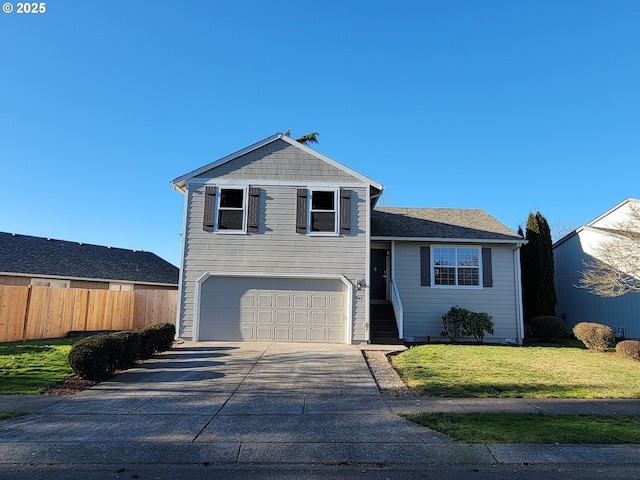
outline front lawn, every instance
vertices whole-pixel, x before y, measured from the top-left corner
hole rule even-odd
[[[67,360],[67,356],[72,345],[81,338],[62,338],[0,344],[0,394],[39,394],[44,392],[47,388],[73,374]]]
[[[449,436],[457,441],[467,443],[552,444],[640,444],[640,415],[558,415],[491,413],[465,413],[461,414],[447,413],[421,413],[417,414],[405,415],[409,420]]]
[[[417,346],[392,357],[392,363],[406,383],[422,395],[446,397],[541,398],[640,398],[640,363],[610,354],[592,352],[585,349],[569,347],[521,347],[474,345],[433,344]]]

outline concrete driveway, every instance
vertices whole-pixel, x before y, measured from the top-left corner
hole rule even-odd
[[[381,397],[358,347],[337,345],[250,343],[185,343],[97,386],[70,397],[54,398],[38,407],[33,414],[0,422],[0,458],[2,463],[104,463],[208,463],[212,464],[271,463],[337,464],[494,463],[491,453],[481,446],[454,445],[449,438],[416,425],[393,414]]]

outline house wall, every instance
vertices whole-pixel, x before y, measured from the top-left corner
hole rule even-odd
[[[429,336],[432,341],[447,340],[440,337],[442,329],[442,317],[451,307],[456,306],[478,312],[486,312],[493,316],[495,335],[485,337],[485,342],[494,342],[517,341],[519,337],[518,318],[519,304],[516,289],[516,271],[514,263],[515,245],[494,244],[477,246],[489,246],[492,250],[493,286],[479,289],[449,288],[436,288],[429,286],[421,286],[420,269],[420,247],[430,245],[422,242],[395,242],[394,272],[404,310],[404,338],[413,337],[413,341],[425,341]]]
[[[230,175],[219,176],[214,180],[204,180],[209,186],[225,180],[254,178],[249,186],[260,188],[259,211],[259,232],[249,234],[223,234],[203,231],[205,184],[192,181],[187,185],[186,227],[184,241],[183,278],[180,305],[179,337],[192,340],[195,308],[196,282],[204,273],[250,273],[257,274],[344,275],[355,285],[357,280],[367,278],[368,237],[366,233],[368,218],[367,202],[368,186],[350,176],[344,179],[344,173],[316,159],[313,176],[337,187],[346,185],[352,192],[351,203],[351,234],[335,236],[311,236],[296,233],[296,189],[310,186],[300,179],[300,172],[295,169],[287,170],[269,161],[267,171],[253,170],[243,172],[246,154],[236,165],[225,166]],[[368,307],[368,291],[357,291],[353,299],[353,342],[366,342],[368,334],[366,322]],[[277,177],[279,181],[294,182],[286,185],[276,185],[274,181],[261,185],[258,177]],[[289,149],[281,149],[279,155],[290,155]],[[269,156],[275,155],[269,148],[265,154]],[[297,178],[300,185],[294,185]],[[288,159],[283,165],[289,165]]]
[[[579,322],[591,322],[604,324],[609,326],[613,329],[623,329],[627,338],[640,338],[640,294],[632,293],[612,298],[599,297],[584,289],[578,287],[585,262],[592,261],[593,247],[598,244],[602,237],[600,233],[585,229],[579,232],[556,246],[554,250],[556,292],[558,300],[556,307],[556,314],[566,319],[569,331]]]
[[[27,286],[31,284],[31,278],[53,278],[45,275],[39,276],[9,275],[0,275],[0,285],[11,286]],[[109,282],[82,280],[72,280],[70,282],[69,288],[95,289],[100,290],[109,290]],[[177,290],[177,286],[168,286],[148,285],[134,284],[134,290]],[[122,281],[117,283],[132,283],[130,282]]]

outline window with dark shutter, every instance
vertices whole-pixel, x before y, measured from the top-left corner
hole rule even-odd
[[[492,268],[492,253],[491,248],[485,247],[482,250],[482,258],[483,280],[483,287],[493,287]]]
[[[340,194],[340,213],[339,217],[340,225],[340,234],[346,234],[350,233],[351,221],[351,198],[352,192],[349,190],[341,189]]]
[[[209,232],[213,232],[214,228],[215,214],[216,197],[217,189],[215,186],[206,186],[205,191],[203,225],[203,229]]]
[[[307,230],[307,205],[308,189],[297,189],[296,221],[296,232],[300,234],[306,234]]]
[[[260,189],[255,187],[249,189],[248,205],[247,222],[247,231],[253,233],[258,232],[259,216],[259,207]]]
[[[420,266],[421,282],[421,286],[431,286],[431,278],[430,274],[431,270],[430,261],[430,246],[421,246],[420,249]]]

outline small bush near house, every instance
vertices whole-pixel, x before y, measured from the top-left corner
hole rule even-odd
[[[492,316],[484,312],[469,312],[466,325],[467,334],[472,335],[478,343],[482,343],[483,340],[486,333],[493,335],[494,333],[494,325],[492,320]]]
[[[614,344],[614,334],[611,328],[605,325],[588,322],[580,322],[573,329],[574,336],[582,341],[588,349],[598,351],[604,351],[612,345]]]
[[[157,323],[143,329],[135,331],[118,332],[107,335],[96,335],[77,342],[72,348],[68,356],[69,364],[76,374],[84,379],[93,380],[103,380],[114,374],[116,370],[120,370],[128,368],[138,360],[150,358],[154,353],[170,349],[175,335],[175,326],[168,323]]]
[[[452,343],[457,342],[461,336],[465,336],[472,335],[478,343],[482,342],[486,333],[493,334],[494,332],[492,317],[488,314],[483,312],[479,313],[455,306],[442,316],[442,322],[444,330],[441,332],[441,336],[450,338]]]
[[[455,306],[442,316],[442,324],[444,329],[441,333],[441,336],[450,338],[451,342],[457,342],[460,338],[466,334],[465,325],[469,312],[469,310]]]
[[[558,338],[564,338],[567,336],[566,323],[563,319],[555,316],[536,316],[528,322],[529,330],[532,336],[547,341]]]
[[[640,361],[640,341],[634,340],[625,340],[620,342],[616,346],[616,352],[626,358],[628,358],[636,361]]]

